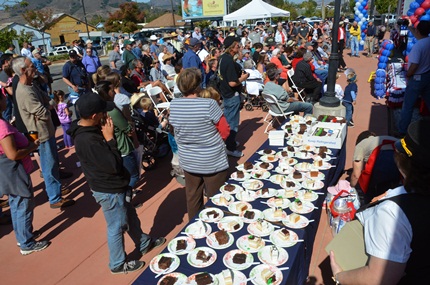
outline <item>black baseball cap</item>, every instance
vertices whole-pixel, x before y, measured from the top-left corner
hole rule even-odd
[[[229,36],[225,38],[223,43],[225,48],[227,49],[229,47],[234,43],[232,42],[236,42],[240,43],[240,38],[235,36]]]
[[[421,167],[428,167],[428,162],[430,159],[430,151],[428,147],[430,144],[430,119],[421,119],[410,124],[408,128],[406,136],[395,143],[395,146],[398,151],[405,154],[412,160],[420,164]]]
[[[80,96],[76,103],[77,108],[79,112],[82,117],[87,118],[94,114],[102,112],[107,112],[113,110],[115,106],[114,102],[106,101],[101,98],[99,94],[91,92],[89,92],[85,94]]]
[[[77,52],[76,51],[72,49],[72,50],[69,51],[69,57],[77,57]]]

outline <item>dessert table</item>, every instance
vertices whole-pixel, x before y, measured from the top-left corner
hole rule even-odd
[[[308,275],[313,246],[328,186],[335,185],[342,174],[344,169],[346,156],[346,141],[344,141],[341,149],[331,149],[331,159],[329,162],[332,166],[325,170],[319,170],[325,175],[324,186],[320,189],[313,191],[318,194],[316,200],[311,203],[316,207],[313,211],[303,214],[310,222],[305,228],[291,228],[279,222],[271,222],[275,229],[286,228],[291,232],[297,234],[298,242],[290,244],[286,247],[282,247],[288,254],[286,262],[276,267],[282,268],[282,281],[273,284],[304,284]],[[230,233],[234,238],[234,242],[226,248],[222,249],[216,249],[216,260],[209,266],[202,268],[197,268],[189,264],[189,258],[188,254],[178,255],[180,261],[179,266],[173,271],[182,273],[188,277],[198,272],[206,272],[216,275],[227,269],[223,259],[227,253],[238,248],[237,241],[245,236],[249,236],[251,232],[247,231],[251,224],[245,222],[243,226],[237,231]],[[147,285],[158,284],[163,275],[158,276],[148,268],[135,280],[134,285]],[[280,147],[270,146],[267,139],[260,148],[248,161],[254,164],[261,159],[264,150],[270,149],[276,152],[281,151]],[[239,216],[232,213],[231,209],[225,206],[216,205],[214,200],[209,200],[205,207],[220,209],[224,217],[235,216]],[[268,199],[262,198],[257,198],[256,200],[248,202],[253,208],[262,211],[269,209]],[[280,185],[274,183],[268,179],[259,179],[264,184],[263,188],[283,189]],[[203,247],[209,247],[209,241],[205,238],[194,239],[196,248]],[[260,265],[254,264],[247,268],[239,271],[244,274],[243,278],[251,278],[253,268]],[[197,223],[196,219],[192,219],[178,235],[178,237],[186,237],[184,232],[190,224]],[[272,236],[267,235],[262,237],[266,246],[272,246]],[[262,253],[252,253],[254,263],[258,262],[264,257]],[[210,226],[212,233],[219,230],[217,223],[204,223]],[[241,182],[233,179],[229,179],[228,183],[236,185],[243,186]],[[233,285],[254,284],[252,280],[238,282]],[[272,175],[276,174],[274,171],[279,162],[272,162],[275,168],[270,171]],[[283,209],[288,216],[292,213],[289,207]],[[298,163],[308,161],[300,158],[296,158]],[[166,247],[161,254],[165,254],[169,252],[168,247]],[[218,285],[223,285],[225,282],[219,282]],[[178,282],[174,284],[189,284]],[[295,203],[294,197],[290,202]],[[197,284],[193,282],[190,284]]]

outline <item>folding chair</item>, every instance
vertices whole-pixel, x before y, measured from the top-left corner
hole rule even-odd
[[[300,98],[303,102],[305,102],[304,98],[302,94],[303,92],[304,94],[305,90],[306,89],[298,87],[295,83],[293,79],[294,74],[294,70],[292,69],[293,68],[289,69],[287,73],[289,78],[290,79],[292,84],[292,88],[297,92]]]
[[[156,86],[154,87],[145,89],[148,95],[148,96],[151,100],[159,114],[160,115],[165,111],[169,109],[170,108],[170,104],[167,99],[164,93],[160,87]],[[158,103],[158,95],[164,98],[166,102]]]
[[[165,83],[166,88],[169,90],[169,95],[170,99],[176,98],[174,97],[174,93],[173,91],[176,84],[175,81],[171,80],[170,80]]]
[[[279,117],[283,117],[286,119],[288,115],[295,113],[292,111],[285,113],[279,105],[277,98],[273,95],[266,93],[263,92],[262,95],[265,100],[269,105],[269,110],[267,114],[264,119],[264,122],[269,124],[266,126],[265,131],[264,131],[267,135],[269,127],[273,125],[273,122],[276,120],[280,125],[281,123],[278,118]],[[277,113],[273,111],[273,110],[275,106],[281,112]],[[269,115],[272,117],[269,121],[268,119]]]

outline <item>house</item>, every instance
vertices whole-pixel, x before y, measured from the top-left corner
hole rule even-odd
[[[0,31],[3,30],[9,30],[11,29],[16,31],[18,35],[21,34],[21,31],[30,36],[31,36],[31,40],[30,41],[31,45],[37,48],[39,48],[45,51],[50,52],[52,48],[51,43],[51,36],[50,34],[46,32],[44,33],[37,29],[28,25],[25,25],[14,22],[9,22],[11,23],[4,23],[0,24]],[[19,51],[21,47],[20,47],[16,49]]]
[[[81,20],[67,14],[63,13],[53,14],[53,23],[51,27],[47,30],[51,35],[52,45],[58,45],[62,44],[71,45],[72,41],[79,39],[79,33],[87,31],[87,27],[84,21]],[[88,28],[89,32],[98,30],[96,27],[88,24]]]

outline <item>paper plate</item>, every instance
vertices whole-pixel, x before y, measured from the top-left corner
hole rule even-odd
[[[195,239],[203,238],[210,234],[212,230],[212,229],[210,225],[206,223],[201,221],[198,221],[191,224],[186,227],[185,231],[187,234]]]
[[[305,159],[304,160],[308,159],[312,159],[314,155],[313,153],[309,151],[306,153],[299,151],[294,154],[294,157],[301,159]]]
[[[163,253],[154,257],[150,262],[150,266],[149,266],[151,271],[156,274],[163,273],[165,274],[170,273],[174,271],[178,268],[180,264],[180,261],[179,257],[174,254],[170,253]],[[173,258],[173,260],[170,266],[167,270],[159,268],[158,264],[159,260],[163,257],[166,257]]]
[[[229,191],[225,190],[225,187],[226,185],[221,186],[220,189],[221,192],[227,194],[231,194],[229,195],[235,194],[241,191],[243,191],[243,188],[239,185],[230,183],[227,185],[231,185],[235,187],[236,188],[232,191]]]
[[[251,282],[255,285],[267,285],[266,280],[263,280],[261,273],[262,273],[264,269],[268,269],[273,272],[274,272],[276,277],[276,281],[270,285],[277,285],[281,284],[283,279],[283,275],[281,271],[276,267],[270,265],[264,264],[260,264],[253,268],[252,269],[250,273]]]
[[[249,169],[244,169],[244,164],[240,164],[236,166],[236,169],[240,171],[244,171],[248,172],[252,171],[255,166],[253,164],[253,168]]]
[[[325,158],[322,158],[320,155],[316,154],[315,154],[311,157],[314,159],[322,159],[322,160],[327,162],[331,160],[332,159],[334,158],[329,155],[327,153]]]
[[[175,285],[185,284],[185,283],[187,280],[187,276],[185,274],[177,272],[173,272],[168,274],[167,274],[162,277],[158,282],[157,285],[161,285],[164,279],[169,277],[173,277],[178,279],[177,280],[174,284]]]
[[[312,191],[308,192],[305,190],[301,190],[297,191],[297,198],[298,198],[303,201],[312,202],[317,200],[318,198],[318,194]]]
[[[245,274],[240,271],[234,270],[229,269],[232,274],[232,277],[233,285],[247,285],[247,278]],[[219,285],[225,285],[224,278],[223,280],[222,272],[218,274],[217,275]]]
[[[305,216],[299,215],[300,217],[299,221],[295,223],[291,222],[288,217],[281,222],[286,226],[290,228],[296,229],[300,229],[305,228],[308,224],[309,226],[309,220]]]
[[[243,182],[242,185],[245,188],[251,190],[256,190],[261,189],[264,185],[262,181],[254,179],[250,179],[250,180]]]
[[[240,213],[239,216],[240,217],[242,218],[245,223],[252,223],[258,220],[259,219],[263,219],[264,217],[264,216],[263,212],[257,209],[251,209]],[[253,219],[249,219],[244,217],[246,212],[252,212],[254,213],[254,217]]]
[[[260,169],[268,170],[272,170],[274,167],[275,166],[271,163],[268,163],[268,167],[267,168],[261,167],[261,164],[264,162],[258,162],[255,164],[255,168]]]
[[[217,194],[210,198],[215,205],[220,206],[224,206],[228,207],[230,204],[234,202],[234,198],[233,196],[229,194],[225,194],[221,193],[222,194]],[[221,197],[223,197],[226,201],[226,203],[224,203],[221,201]]]
[[[257,153],[260,155],[263,155],[274,154],[277,152],[274,150],[270,149],[270,153],[266,153],[265,151],[266,151],[264,148],[263,150],[259,150]]]
[[[292,202],[290,206],[290,210],[294,212],[295,213],[302,214],[306,214],[312,212],[314,209],[315,208],[313,204],[309,202],[303,201],[302,202],[303,207],[300,210],[297,206],[297,204],[296,202]]]
[[[276,162],[278,159],[275,154],[277,153],[275,153],[273,154],[268,155],[266,154],[260,157],[260,160],[264,162],[271,163]]]
[[[236,242],[237,247],[242,250],[247,252],[254,253],[258,252],[261,248],[265,246],[265,242],[262,238],[260,241],[260,243],[258,247],[256,248],[250,247],[249,243],[249,239],[250,235],[243,235],[245,236],[241,236]]]
[[[314,152],[315,150],[315,146],[309,145],[302,145],[299,149],[299,151],[303,151]]]
[[[316,169],[318,168],[313,165],[313,164],[306,162],[302,162],[304,163],[299,163],[294,166],[295,169],[302,172],[306,172],[312,170],[312,169]]]
[[[199,273],[195,273],[189,276],[187,280],[187,283],[182,284],[184,285],[197,285],[197,283],[195,281],[195,276],[199,274],[203,273],[205,272],[197,272]],[[209,273],[212,278],[213,282],[208,284],[209,285],[219,285],[218,279],[217,276],[210,273]]]
[[[277,195],[278,194],[278,190],[277,190],[273,188],[267,188],[268,190],[268,192],[265,192],[263,195],[263,191],[265,188],[262,189],[257,191],[257,193],[258,197],[263,198],[269,198]]]
[[[286,166],[292,166],[297,164],[298,163],[297,159],[293,158],[289,157],[291,158],[284,158],[280,159],[279,164],[280,165],[285,167]]]
[[[287,190],[299,190],[301,187],[301,183],[298,181],[293,179],[287,178],[288,179],[284,179],[281,184],[281,187]],[[288,187],[287,182],[291,182],[294,183],[294,186],[289,185]]]
[[[254,261],[254,258],[252,254],[248,252],[240,250],[241,249],[236,249],[228,252],[224,255],[223,260],[224,265],[229,268],[235,270],[242,270],[246,269],[250,267]],[[233,262],[233,258],[236,254],[244,254],[246,255],[246,259],[245,263],[239,264]]]
[[[217,232],[213,232],[208,236],[206,240],[206,244],[210,247],[216,249],[224,249],[229,247],[234,243],[234,239],[233,235],[228,232],[227,233],[227,234],[229,237],[228,243],[220,245],[216,239],[215,234]]]
[[[199,214],[199,218],[205,222],[210,223],[215,223],[222,219],[224,215],[224,213],[221,209],[213,207],[209,207],[211,208],[206,208],[202,210]]]
[[[294,168],[289,166],[286,166],[286,167],[278,165],[275,169],[275,173],[276,172],[280,174],[286,175],[290,175],[289,174],[294,172]]]
[[[273,231],[274,230],[274,226],[270,223],[266,221],[263,220],[262,223],[263,227],[261,231],[257,226],[258,221],[255,222],[248,225],[247,229],[250,234],[255,235],[261,237],[270,235]]]
[[[285,198],[283,198],[282,205],[276,205],[275,202],[278,197],[271,197],[267,202],[268,206],[272,208],[279,207],[283,208],[284,209],[288,208],[291,203],[291,201]]]
[[[192,266],[194,267],[201,268],[207,267],[211,265],[216,261],[217,255],[214,249],[213,249],[209,247],[197,247],[192,251],[188,254],[187,259],[188,263]],[[197,253],[201,250],[207,252],[205,253],[211,255],[209,260],[206,262],[201,261],[196,259]]]
[[[286,218],[287,216],[286,212],[285,211],[281,211],[281,216],[277,217],[274,216],[275,210],[275,208],[270,208],[263,211],[264,217],[267,220],[273,222],[277,222],[282,220]]]
[[[294,246],[297,242],[298,238],[299,239],[297,234],[291,230],[288,230],[290,234],[290,238],[288,240],[284,240],[280,235],[280,233],[282,229],[278,229],[273,232],[272,233],[270,236],[270,241],[274,244],[280,247],[289,247]],[[276,264],[271,264],[274,265]]]
[[[259,260],[265,264],[276,266],[278,266],[282,265],[286,263],[289,257],[289,256],[286,250],[281,247],[274,245],[269,245],[262,248],[258,251],[258,256]]]
[[[322,189],[324,186],[324,182],[323,182],[320,180],[304,179],[306,180],[302,182],[303,189],[304,188],[311,190],[315,190]]]
[[[178,255],[182,255],[187,254],[192,250],[195,248],[196,244],[195,240],[191,237],[185,236],[180,236],[182,237],[177,237],[172,240],[168,243],[168,249],[170,253]],[[177,243],[180,240],[185,240],[187,244],[187,246],[185,250],[181,250],[177,251],[176,249]]]
[[[304,180],[305,180],[306,174],[305,176],[306,172],[300,172],[299,170],[299,172],[301,175],[301,177],[299,178],[294,177],[294,172],[293,172],[288,175],[288,179],[290,180],[294,180],[300,182]]]
[[[258,196],[257,192],[248,190],[244,190],[246,191],[242,191],[236,194],[236,199],[240,201],[249,202],[251,202],[255,200]]]
[[[281,197],[285,199],[294,198],[296,195],[296,191],[294,190],[289,190],[282,189],[278,190],[278,196]]]
[[[270,177],[270,181],[275,184],[279,184],[280,185],[286,176],[281,174],[277,174],[279,175],[273,175]]]
[[[239,201],[235,202],[234,202],[229,205],[228,210],[232,213],[238,215],[242,212],[242,210],[240,210],[241,208],[245,209],[243,211],[248,210],[248,209],[252,209],[252,205],[247,202]]]
[[[259,170],[254,170],[250,173],[252,178],[257,179],[268,179],[270,176],[271,175],[269,171],[264,169],[257,169]]]
[[[233,172],[230,176],[230,178],[238,181],[244,181],[249,179],[250,178],[250,174],[247,172],[243,172],[243,174],[244,176],[240,178],[238,176],[238,172]]]
[[[236,232],[243,228],[244,224],[243,220],[239,217],[235,216],[227,216],[220,220],[220,221],[217,225],[220,230],[224,230],[228,232]],[[235,229],[232,227],[232,224],[238,224],[239,226],[239,228]]]
[[[325,179],[325,174],[319,171],[318,172],[317,176],[316,177],[312,177],[311,175],[311,171],[307,172],[305,172],[305,177],[308,179],[323,180]]]

